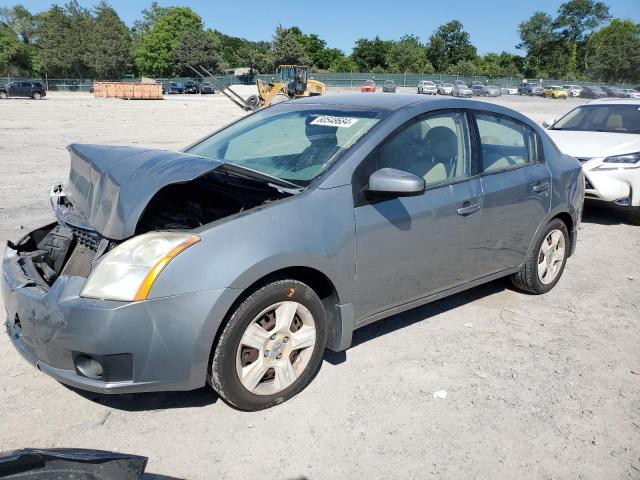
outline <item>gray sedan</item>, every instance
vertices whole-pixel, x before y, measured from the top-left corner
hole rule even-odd
[[[501,277],[510,276],[516,288],[539,295],[553,289],[575,247],[583,200],[584,178],[578,161],[560,153],[543,129],[520,113],[495,105],[460,99],[427,100],[400,94],[391,96],[346,95],[313,97],[279,104],[247,116],[179,152],[95,145],[70,145],[71,169],[67,184],[52,187],[51,200],[57,220],[6,246],[0,287],[7,312],[7,330],[13,344],[26,359],[62,383],[90,391],[112,393],[197,389],[208,383],[230,404],[242,410],[258,410],[279,404],[303,390],[319,368],[325,348],[337,351],[349,348],[354,330],[389,316]]]

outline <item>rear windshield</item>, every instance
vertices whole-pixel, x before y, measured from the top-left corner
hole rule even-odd
[[[300,108],[295,110],[272,107],[253,114],[210,137],[188,150],[191,154],[203,156],[263,173],[304,187],[328,169],[339,157],[347,151],[377,123],[382,116],[382,112],[367,110]]]
[[[552,130],[592,131],[601,132],[624,133],[631,133],[636,134],[640,133],[640,105],[636,104],[621,104],[617,105],[586,105],[578,107],[566,115],[553,125]]]

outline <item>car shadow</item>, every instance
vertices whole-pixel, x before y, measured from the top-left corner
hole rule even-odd
[[[353,334],[351,348],[355,347],[384,335],[389,334],[419,322],[426,321],[433,317],[493,294],[501,292],[509,288],[508,279],[502,278],[441,299],[380,320],[356,330]],[[346,361],[347,351],[335,352],[327,350],[324,356],[324,360],[333,365],[337,365]]]
[[[86,399],[113,409],[132,412],[186,408],[203,407],[214,404],[218,401],[219,397],[209,386],[202,387],[196,390],[180,392],[158,392],[127,394],[108,395],[80,390],[72,387],[65,386]]]
[[[142,480],[186,480],[183,478],[168,476],[159,474],[149,473],[145,473],[142,478]]]
[[[582,221],[584,223],[591,223],[608,226],[626,224],[631,225],[631,224],[626,217],[626,213],[615,208],[608,207],[591,202],[585,202],[585,207],[583,212]]]

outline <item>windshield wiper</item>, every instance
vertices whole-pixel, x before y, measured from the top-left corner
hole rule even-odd
[[[221,168],[223,170],[228,172],[246,176],[247,177],[260,180],[266,182],[282,187],[290,189],[303,190],[304,187],[289,181],[254,170],[249,168],[230,163],[224,163]]]

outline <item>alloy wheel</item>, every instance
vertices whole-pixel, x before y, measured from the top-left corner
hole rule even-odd
[[[245,330],[241,338],[236,357],[236,370],[241,383],[250,392],[257,395],[273,395],[281,392],[294,383],[307,367],[312,356],[316,340],[316,326],[313,316],[306,307],[296,301],[285,301],[271,305],[254,317]]]
[[[545,285],[552,283],[557,277],[561,269],[565,258],[566,247],[565,237],[562,231],[555,229],[548,233],[541,246],[538,256],[538,265],[537,269],[540,282]]]

